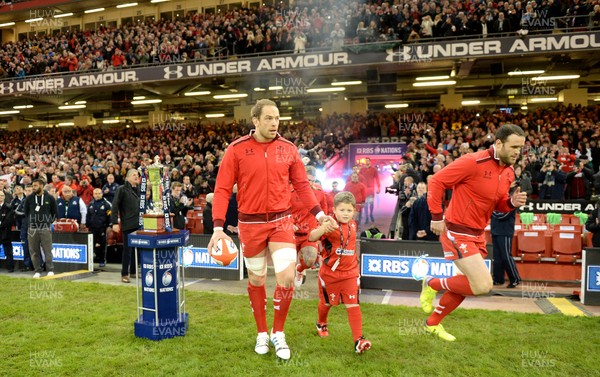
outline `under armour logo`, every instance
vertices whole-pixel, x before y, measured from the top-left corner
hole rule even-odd
[[[333,293],[331,293],[330,296],[331,300],[334,300],[336,295]]]
[[[386,49],[387,56],[385,61],[392,62],[400,62],[411,61],[413,55],[411,46],[403,46],[399,49]]]
[[[0,84],[0,94],[10,94],[14,92],[13,85],[14,87],[14,83],[10,82],[12,83],[4,83]]]
[[[182,77],[183,77],[183,68],[182,66],[170,67],[168,66],[164,68],[165,75],[164,76],[165,79],[175,78],[178,79]],[[172,76],[175,75],[175,77]]]
[[[356,297],[356,295],[349,295],[350,300],[351,299],[355,299]]]

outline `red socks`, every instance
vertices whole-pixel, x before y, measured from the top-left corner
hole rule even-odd
[[[326,324],[328,321],[328,315],[330,308],[332,307],[327,305],[320,300],[318,304],[318,323],[321,324]]]
[[[358,340],[362,335],[362,315],[361,311],[360,306],[347,307],[348,320],[351,328],[352,334],[354,341]]]
[[[248,290],[250,302],[257,328],[259,333],[264,332],[268,332],[267,324],[266,319],[266,300],[267,302],[265,286],[255,286],[249,283],[248,284]]]
[[[465,296],[450,291],[446,291],[440,299],[439,303],[436,307],[431,315],[427,321],[427,325],[432,326],[436,326],[441,322],[444,317],[456,309],[462,302],[465,298]]]
[[[274,294],[273,300],[274,310],[274,314],[273,333],[278,332],[284,331],[284,327],[286,319],[293,297],[294,286],[292,285],[289,287],[284,287],[277,284]]]
[[[439,279],[440,278],[433,278],[427,283],[430,287],[437,291],[444,290],[456,293],[465,296],[474,295],[468,281],[468,278],[464,275],[457,275],[452,277]]]

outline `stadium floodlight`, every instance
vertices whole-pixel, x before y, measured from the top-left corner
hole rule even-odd
[[[288,121],[292,120],[292,117],[290,116],[283,116],[278,119],[281,121]]]
[[[29,23],[43,21],[43,18],[39,17],[41,18],[37,18],[29,19],[24,21],[25,23]]]
[[[464,100],[460,103],[464,106],[480,105],[480,100]]]
[[[150,3],[160,3],[170,1],[168,0],[151,0]]]
[[[566,75],[546,76],[540,76],[532,78],[530,79],[533,81],[551,81],[568,80],[580,78],[580,74],[574,74],[572,75]]]
[[[18,106],[13,106],[13,109],[29,109],[35,107],[32,105],[16,105]]]
[[[87,101],[83,100],[81,101],[77,101],[76,100],[75,105],[83,105],[87,104]]]
[[[457,81],[451,80],[445,80],[443,81],[429,81],[419,82],[413,83],[413,87],[422,87],[441,86],[448,86],[455,85]]]
[[[60,14],[54,15],[54,18],[60,18],[73,16],[73,13],[63,13],[65,14]]]
[[[409,104],[407,103],[397,103],[393,104],[387,104],[386,103],[385,108],[389,109],[398,108],[405,108],[409,107]]]
[[[446,80],[450,78],[450,76],[448,75],[442,75],[440,76],[426,76],[416,77],[415,81],[433,81]]]
[[[521,105],[521,110],[527,110],[528,108],[528,106],[524,105],[522,107]]]
[[[5,111],[0,111],[0,115],[9,115],[16,114],[20,113],[20,110],[7,110]]]
[[[346,88],[344,87],[324,87],[322,88],[311,88],[306,90],[307,93],[323,93],[336,92],[345,91]]]
[[[133,100],[142,100],[146,98],[145,96],[135,96],[134,95]]]
[[[229,99],[244,98],[248,96],[248,94],[244,93],[238,93],[234,94],[230,94],[218,95],[213,96],[214,99]]]
[[[12,26],[15,25],[15,22],[7,22],[9,23],[4,23],[0,24],[0,27]]]
[[[190,92],[184,93],[185,96],[198,96],[209,95],[212,93],[209,91],[194,91]]]
[[[521,71],[518,70],[509,72],[508,73],[509,76],[513,76],[532,75],[541,74],[545,73],[545,70],[537,70]]]
[[[142,100],[135,100],[131,101],[131,104],[134,105],[139,105],[152,104],[161,103],[162,101],[162,99],[146,99]]]
[[[358,80],[356,81],[340,81],[332,82],[331,85],[334,86],[345,86],[358,85],[362,84],[362,81]]]
[[[205,114],[205,117],[208,118],[218,118],[225,117],[225,114],[223,113],[214,113],[210,114]]]
[[[57,126],[73,126],[76,124],[73,122],[62,122],[57,124],[59,125]]]
[[[258,87],[256,87],[253,89],[255,92],[259,92],[266,91],[266,89]]]
[[[57,109],[61,110],[67,110],[82,109],[86,108],[86,105],[65,105],[57,107],[59,108]]]
[[[269,85],[268,90],[273,91],[279,90],[283,90],[283,86],[270,86]]]
[[[120,120],[116,119],[109,119],[107,120],[103,120],[103,124],[115,124],[120,123]]]
[[[600,98],[595,98],[594,101],[600,101]]]
[[[116,8],[124,8],[136,6],[139,4],[136,2],[134,3],[128,3],[117,5]]]
[[[536,98],[531,98],[530,97],[529,102],[535,103],[546,102],[553,102],[558,100],[558,98],[556,97],[540,97]]]
[[[84,13],[89,14],[89,13],[93,13],[100,12],[105,10],[105,8],[94,8],[96,9],[85,10]]]

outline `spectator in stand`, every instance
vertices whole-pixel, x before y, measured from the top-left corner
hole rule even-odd
[[[108,200],[111,204],[113,202],[114,196],[119,185],[115,182],[115,178],[113,174],[108,174],[106,177],[106,184],[102,187],[102,191],[104,198]]]
[[[345,33],[343,29],[341,29],[340,23],[336,23],[333,30],[330,35],[331,41],[331,46],[333,51],[341,51],[344,44]]]
[[[233,187],[232,192],[228,205],[225,222],[223,227],[226,234],[230,236],[238,233],[238,207],[237,196],[238,188],[236,183]]]
[[[86,206],[92,201],[93,197],[93,195],[94,187],[90,184],[89,179],[86,175],[84,175],[81,181],[81,183],[78,190],[77,191],[77,195],[82,199]]]
[[[206,197],[206,205],[204,209],[203,210],[203,230],[204,234],[212,234],[213,232],[212,206],[213,199],[214,195],[213,193],[209,193]]]
[[[518,183],[520,188],[521,188],[521,192],[526,192],[528,196],[529,197],[533,192],[533,188],[531,182],[531,176],[529,172],[522,172],[522,167],[518,165],[517,164],[514,168],[515,172],[515,181]]]
[[[592,239],[592,245],[596,248],[600,247],[600,205],[599,207],[600,202],[597,201],[594,209],[590,215],[585,225],[586,230],[593,234]]]
[[[128,235],[139,229],[139,197],[138,186],[140,179],[140,173],[135,169],[131,169],[127,171],[125,184],[117,189],[112,205],[111,220],[113,231],[118,232],[122,231],[123,240],[126,240]],[[125,241],[123,248],[121,279],[122,283],[130,283],[129,275],[134,278],[136,269],[135,258],[132,258],[132,249]]]
[[[121,50],[117,48],[116,50],[115,48],[115,52],[111,59],[112,63],[113,68],[120,68],[126,66],[126,63],[125,56],[123,55]]]
[[[416,190],[417,195],[411,205],[408,223],[409,233],[409,240],[438,241],[438,236],[433,233],[430,228],[431,216],[427,202],[427,183],[421,182],[417,184]]]
[[[591,170],[585,166],[584,162],[578,159],[574,162],[574,169],[567,174],[566,179],[567,186],[566,187],[566,199],[582,199],[589,200],[591,196],[593,178],[593,174]]]
[[[189,210],[193,208],[193,199],[189,198],[184,194],[182,194],[182,190],[183,186],[180,182],[173,182],[171,185],[172,200],[171,201],[171,212],[174,216],[173,223],[174,228],[179,229],[185,229],[187,221],[186,217]]]
[[[64,186],[62,192],[62,197],[57,200],[58,219],[72,219],[76,220],[81,230],[84,230],[87,219],[87,207],[83,200],[79,197],[74,195],[74,191],[68,186]]]
[[[184,195],[188,198],[192,200],[198,196],[197,190],[195,188],[192,184],[189,175],[185,175],[183,178],[182,190]]]
[[[99,262],[99,267],[106,267],[106,261],[107,229],[110,224],[110,218],[112,207],[111,203],[104,197],[101,189],[98,188],[93,190],[93,201],[87,206],[86,223],[93,235],[94,253]]]
[[[398,201],[400,206],[401,221],[402,231],[401,235],[401,239],[406,240],[410,240],[410,232],[409,217],[411,210],[412,205],[413,205],[417,198],[417,194],[416,185],[413,178],[410,176],[406,176],[404,179],[403,184],[400,188],[399,193],[399,197]]]
[[[14,265],[13,250],[11,236],[11,229],[15,220],[15,212],[9,203],[5,202],[6,196],[4,192],[0,190],[0,244],[3,248],[7,263],[7,269],[9,273],[14,272]]]
[[[48,276],[54,276],[53,268],[52,241],[51,226],[57,217],[57,208],[55,199],[43,190],[44,185],[44,181],[38,178],[33,181],[33,193],[26,198],[24,204],[24,214],[28,221],[28,228],[27,233],[28,239],[28,243],[31,248],[31,259],[35,270],[34,279],[40,278],[42,270],[41,251],[45,253],[45,264],[48,271]]]
[[[538,176],[537,181],[540,182],[540,190],[539,199],[561,200],[564,199],[564,185],[566,181],[566,175],[561,169],[557,169],[557,162],[553,159],[547,159],[542,168]]]

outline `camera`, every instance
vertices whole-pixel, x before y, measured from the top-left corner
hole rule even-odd
[[[396,195],[398,195],[398,189],[395,188],[391,186],[389,186],[385,188],[385,193]]]

